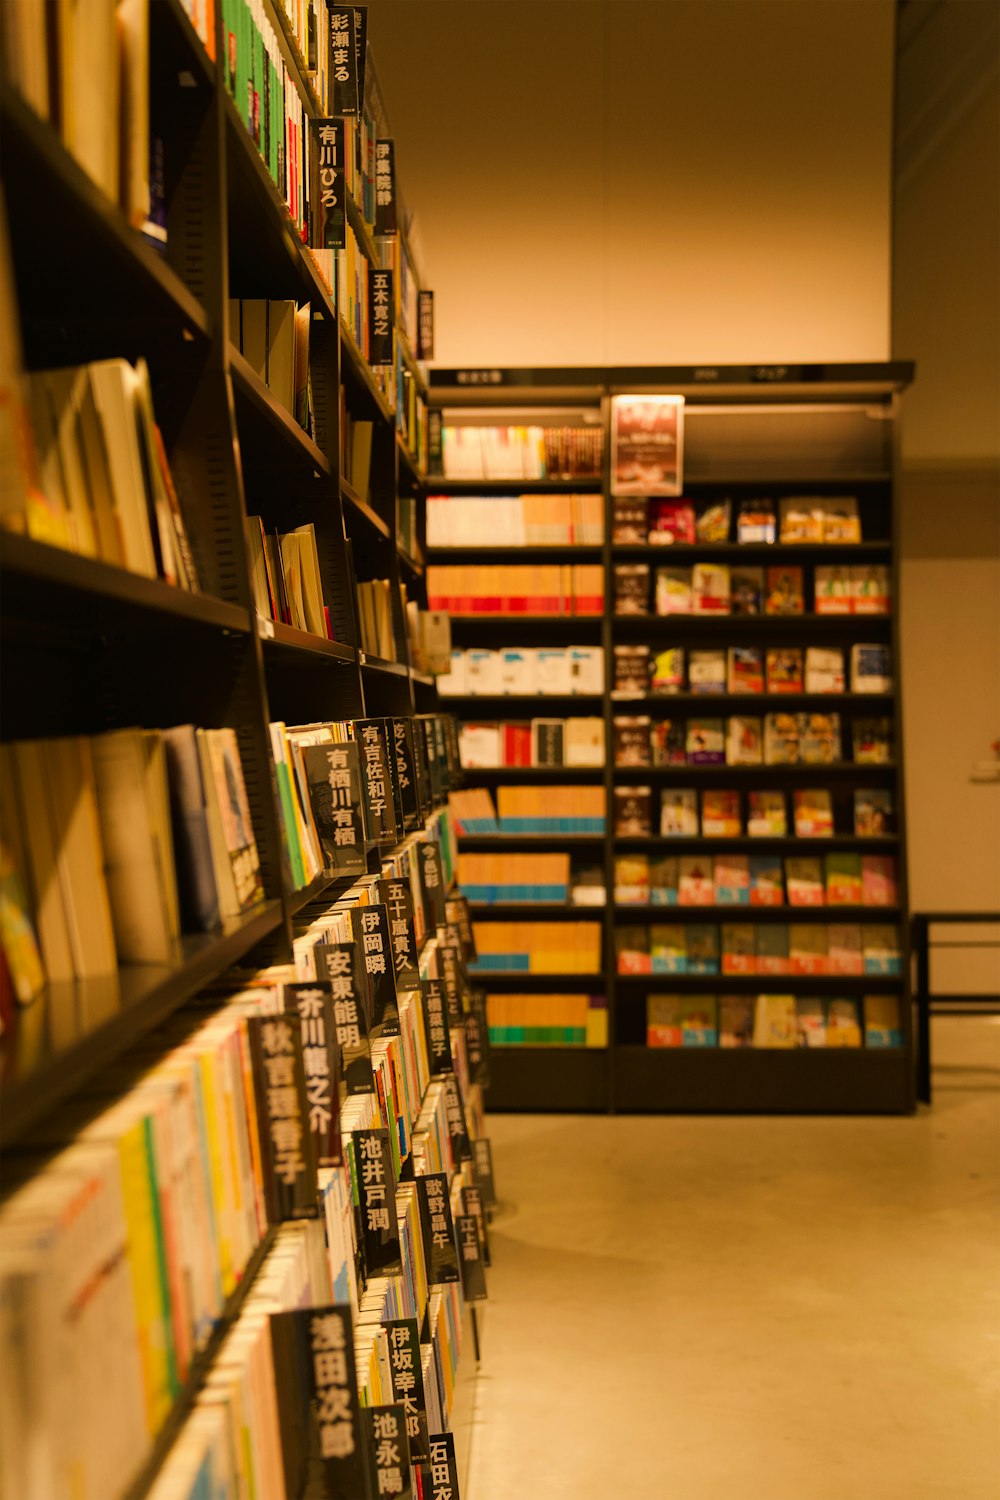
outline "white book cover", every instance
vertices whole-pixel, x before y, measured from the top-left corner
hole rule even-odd
[[[500,690],[505,695],[527,696],[543,690],[538,683],[536,667],[537,663],[536,659],[541,653],[530,647],[505,649],[500,654]]]
[[[572,691],[569,654],[567,648],[561,647],[538,648],[536,655],[536,680],[538,693],[542,695],[569,695]]]

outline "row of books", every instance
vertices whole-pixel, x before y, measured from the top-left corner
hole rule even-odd
[[[478,565],[428,565],[426,572],[428,608],[444,610],[453,615],[492,615],[601,616],[604,608],[604,568],[598,564]]]
[[[755,925],[748,923],[723,923],[721,927],[701,924],[655,924],[651,926],[620,926],[615,929],[616,972],[625,976],[667,973],[692,975],[761,974],[899,976],[902,964],[898,930],[894,926],[881,924],[770,923]]]
[[[309,117],[290,70],[285,65],[281,43],[261,0],[216,0],[222,6],[223,52],[223,78],[227,91],[244,126],[291,217],[299,236],[304,236],[311,219],[314,191],[312,186]]]
[[[606,801],[605,789],[602,785],[548,786],[497,786],[495,804],[491,794],[485,787],[451,791],[449,803],[457,834],[470,836],[495,835],[506,836],[560,834],[571,835],[603,835],[605,827]]]
[[[164,964],[174,960],[179,932],[210,930],[222,920],[247,911],[263,899],[259,861],[235,732],[182,726],[158,731],[126,729],[93,736],[6,743],[0,750],[2,784],[3,910],[0,943],[13,994],[24,1005],[49,982],[113,975],[120,964]]]
[[[4,77],[41,119],[48,121],[71,156],[135,228],[153,230],[156,240],[165,240],[165,222],[160,213],[151,224],[150,48],[148,0],[116,4],[107,0],[84,11],[75,6],[46,7],[29,0],[15,0],[3,10]],[[214,27],[203,26],[199,33],[214,58]]]
[[[889,994],[831,999],[764,994],[757,996],[648,996],[646,1045],[653,1048],[702,1047],[785,1049],[825,1047],[872,1048],[902,1047],[903,1041],[898,998]]]
[[[29,374],[24,378],[31,432],[23,434],[24,490],[6,489],[2,511],[3,525],[40,541],[194,591],[201,586],[182,505],[175,487],[163,437],[155,419],[149,371],[143,359],[133,365],[123,359],[113,359]]]
[[[427,544],[429,548],[515,546],[602,545],[604,538],[604,499],[598,491],[580,494],[524,494],[514,497],[454,497],[428,494],[426,516]]]
[[[369,501],[371,492],[371,465],[374,434],[374,424],[371,420],[355,418],[348,409],[346,388],[341,386],[340,401],[340,448],[342,477],[364,501]]]
[[[806,613],[806,588],[802,566],[752,567],[703,562],[687,567],[651,567],[646,562],[614,565],[614,611],[616,615],[648,615],[652,611],[657,616],[794,616]],[[811,610],[818,615],[884,615],[889,612],[890,584],[888,567],[878,565],[815,567],[812,577]]]
[[[581,865],[564,852],[540,853],[521,852],[481,853],[462,852],[458,856],[457,879],[459,888],[469,901],[486,904],[516,902],[567,905],[603,905],[605,900],[603,866]]]
[[[389,661],[398,661],[398,657],[393,630],[391,598],[393,584],[384,578],[367,581],[358,581],[356,588],[360,627],[361,647],[368,654]]]
[[[310,436],[314,435],[309,369],[310,304],[285,300],[229,299],[229,339],[283,407]]]
[[[700,793],[690,788],[667,788],[660,795],[659,834],[664,837],[703,838],[788,838],[787,794],[781,789],[749,790],[745,795],[745,805],[738,789],[706,789]],[[620,837],[643,838],[653,834],[654,791],[651,787],[627,785],[614,788],[615,834]],[[824,788],[807,788],[793,792],[793,824],[795,838],[831,838],[836,830],[831,792]],[[893,815],[892,795],[881,789],[857,789],[854,799],[854,833],[867,837],[881,837],[890,831]]]
[[[897,896],[894,860],[889,856],[834,851],[822,857],[789,857],[785,859],[736,853],[668,857],[651,863],[643,857],[617,856],[615,864],[615,899],[620,905],[646,901],[664,905],[782,905],[786,900],[790,906],[842,905],[895,906]]]
[[[315,527],[311,521],[288,532],[267,532],[262,516],[251,515],[247,517],[251,572],[251,582],[256,612],[262,618],[277,621],[326,639],[333,639],[333,630],[328,607],[325,601]]]
[[[613,722],[614,765],[626,768],[677,766],[829,765],[842,762],[843,740],[840,714],[798,714],[776,713],[763,716],[736,715],[725,718],[653,719],[648,715],[616,716]],[[889,729],[882,727],[882,721],[855,720],[851,727],[854,758],[858,764],[877,763],[888,756],[874,753],[891,744]]]
[[[279,1228],[275,1245],[213,1367],[195,1413],[166,1460],[156,1494],[202,1494],[188,1468],[205,1413],[231,1407],[226,1420],[252,1424],[227,1458],[262,1495],[298,1494],[289,1476],[307,1455],[296,1446],[313,1391],[303,1390],[268,1315],[298,1307],[346,1311],[345,1363],[357,1369],[345,1414],[361,1451],[358,1400],[377,1406],[400,1398],[389,1377],[386,1318],[414,1318],[413,1354],[428,1383],[422,1403],[432,1432],[446,1426],[461,1327],[461,1283],[445,1287],[421,1225],[416,1182],[400,1183],[403,1160],[412,1157],[417,1178],[443,1171],[444,1244],[459,1277],[455,1211],[467,1215],[471,1190],[483,1218],[483,1183],[473,1171],[470,1141],[482,1142],[482,1104],[461,1023],[450,1031],[449,1080],[432,1076],[430,1035],[420,987],[398,989],[396,1034],[369,1029],[373,966],[366,967],[366,890],[321,921],[337,933],[337,954],[349,948],[369,1063],[368,1087],[350,1091],[351,1036],[334,1016],[332,981],[319,982],[303,961],[252,974],[235,993],[223,984],[221,1010],[183,1014],[46,1124],[43,1143],[59,1153],[0,1209],[4,1317],[0,1322],[11,1421],[5,1452],[5,1488],[30,1500],[71,1493],[92,1500],[123,1492],[144,1460],[266,1230],[299,1213],[320,1211],[317,1218]],[[387,1149],[381,1159],[393,1213],[384,1239],[366,1219],[362,1206],[369,1176],[362,1131],[381,1131]],[[260,1354],[272,1347],[280,1378],[263,1403],[259,1368],[247,1384],[248,1339]],[[421,956],[428,977],[441,967],[435,937]],[[458,1118],[449,1113],[448,1096],[459,1079]]]
[[[400,593],[411,665],[418,672],[436,677],[439,682],[449,669],[452,655],[451,644],[451,623],[448,615],[439,611],[429,611],[421,608],[418,601],[408,598],[407,586],[401,582]]]
[[[301,889],[323,874],[328,879],[365,873],[368,846],[392,846],[425,821],[448,790],[455,755],[445,720],[435,714],[411,717],[370,718],[289,727],[280,722],[271,723],[270,732],[278,786],[284,856],[291,889]]]
[[[485,996],[491,1046],[574,1046],[603,1049],[609,1043],[606,996],[581,994],[526,994],[492,993]]]
[[[463,768],[493,768],[506,766],[549,767],[603,767],[605,760],[605,724],[601,717],[576,717],[563,719],[536,719],[526,722],[462,723],[459,734],[459,751]]]
[[[721,648],[686,649],[678,645],[657,650],[643,643],[613,646],[613,696],[622,697],[687,693],[699,695],[742,694],[840,694],[847,690],[848,665],[842,648],[767,648],[743,645]],[[886,693],[892,690],[891,656],[887,645],[855,643],[850,652],[850,688],[855,693]]]
[[[604,652],[601,646],[556,646],[552,647],[512,647],[498,650],[479,648],[452,651],[449,672],[438,682],[438,692],[444,696],[557,696],[600,695],[604,688]]]
[[[516,922],[474,922],[473,929],[478,957],[471,969],[478,974],[501,972],[596,974],[601,971],[601,926],[599,922],[574,920],[570,921]]]
[[[446,421],[442,433],[443,478],[460,480],[495,479],[556,479],[601,478],[605,434],[600,426],[478,425],[457,425]]]
[[[612,540],[619,544],[666,546],[737,542],[743,544],[858,543],[863,537],[856,497],[784,497],[777,508],[772,500],[755,498],[741,501],[736,512],[735,538],[732,534],[734,507],[729,499],[697,506],[689,499],[668,499],[618,494],[613,499]]]

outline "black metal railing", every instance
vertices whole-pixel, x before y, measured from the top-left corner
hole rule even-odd
[[[911,914],[911,946],[915,970],[913,997],[917,1011],[916,1058],[916,1084],[918,1101],[929,1104],[931,1100],[931,1060],[930,1023],[932,1011],[954,1015],[1000,1014],[1000,934],[994,937],[932,937],[930,928],[942,926],[961,928],[976,925],[1000,925],[1000,911],[924,912]],[[998,949],[997,972],[997,989],[963,993],[931,991],[931,953],[936,950],[979,952]]]

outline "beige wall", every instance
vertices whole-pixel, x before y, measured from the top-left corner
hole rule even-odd
[[[488,364],[774,362],[887,357],[889,335],[889,204],[893,11],[891,0],[437,0],[371,0],[370,33],[394,131],[403,193],[417,211],[426,278],[437,290],[438,364]]]
[[[1000,481],[1000,118],[996,7],[959,0],[919,0],[909,17],[913,35],[903,32],[898,85],[900,117],[894,264],[894,350],[918,361],[917,381],[903,403],[902,617],[904,710],[912,909],[1000,909],[1000,782],[976,783],[970,778],[975,762],[989,759],[991,742],[1000,738]]]

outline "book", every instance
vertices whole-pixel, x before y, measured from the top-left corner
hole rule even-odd
[[[882,717],[873,719],[854,719],[852,723],[852,748],[854,762],[861,764],[890,764],[894,754],[894,740],[892,720]]]
[[[554,653],[547,654],[544,666],[544,682],[541,653],[530,647],[508,647],[498,652],[466,652],[470,662],[467,674],[468,693],[474,694],[488,694],[491,690],[505,696],[528,696],[538,693],[568,691],[568,680],[564,688],[551,685],[563,675],[553,659]]]
[[[719,1046],[723,1048],[740,1048],[752,1046],[754,1017],[754,1000],[752,996],[739,995],[719,996]]]
[[[824,543],[856,543],[862,540],[860,520],[858,512],[857,501],[854,497],[828,497],[821,503],[822,539]]]
[[[648,540],[650,545],[661,546],[680,544],[693,544],[695,540],[695,514],[693,505],[687,500],[669,500],[656,497],[649,500],[649,519]]]
[[[796,997],[796,1030],[797,1046],[807,1048],[826,1047],[826,1010],[823,1000],[817,997]]]
[[[676,836],[685,837],[697,836],[699,832],[698,809],[698,793],[693,790],[683,790],[663,789],[661,803],[660,834],[666,837]]]
[[[703,837],[739,837],[742,831],[739,792],[734,790],[710,790],[702,792],[701,809],[702,831]]]
[[[486,648],[471,648],[465,651],[465,690],[468,694],[476,696],[498,696],[504,693],[504,653]]]
[[[899,936],[896,928],[887,924],[864,924],[862,928],[862,946],[864,973],[868,975],[883,975],[898,976],[902,971],[902,961]]]
[[[621,854],[615,856],[614,867],[614,899],[617,904],[633,904],[644,905],[650,902],[650,864],[648,856],[644,854]]]
[[[719,946],[719,927],[704,925],[689,925],[686,929],[687,959],[687,972],[694,974],[716,974],[720,972]]]
[[[857,643],[851,647],[851,689],[857,693],[887,693],[892,691],[892,674],[889,648],[885,645]]]
[[[779,906],[785,903],[783,870],[780,858],[776,856],[762,855],[751,855],[749,864],[750,876],[750,904],[754,906]]]
[[[758,929],[752,924],[742,923],[723,923],[721,930],[721,973],[726,974],[754,973],[756,968],[756,933]]]
[[[764,689],[764,660],[761,648],[734,646],[727,649],[727,691],[731,694],[761,694]]]
[[[565,731],[566,721],[559,719],[549,719],[537,718],[531,720],[531,764],[540,767],[558,767],[564,764]]]
[[[762,721],[761,717],[732,716],[727,720],[726,737],[726,763],[730,765],[749,765],[762,763],[763,751]]]
[[[761,994],[755,1000],[752,1044],[755,1048],[782,1049],[794,1048],[797,1042],[796,1025],[796,999],[795,995]]]
[[[614,611],[616,615],[644,615],[649,613],[650,571],[648,564],[638,563],[636,564],[616,564],[614,570]]]
[[[864,1024],[864,1045],[869,1048],[903,1047],[904,1039],[900,1019],[899,997],[894,995],[868,995],[863,998]]]
[[[772,501],[764,499],[751,499],[741,501],[737,518],[737,541],[742,544],[773,544],[776,539],[777,526],[775,509]]]
[[[650,953],[650,931],[646,926],[616,926],[614,936],[616,960],[616,972],[620,974],[652,974],[652,963]]]
[[[614,693],[619,694],[643,694],[648,691],[650,680],[650,646],[643,644],[636,645],[615,645],[613,649]]]
[[[782,544],[816,543],[823,541],[823,500],[812,497],[793,497],[783,498],[780,502],[779,540]]]
[[[657,567],[655,577],[655,611],[658,616],[683,615],[690,614],[694,608],[692,588],[692,569],[681,567]]]
[[[571,695],[599,695],[603,693],[605,685],[604,656],[603,648],[598,646],[570,646],[568,650],[569,668],[569,687]]]
[[[790,693],[801,694],[803,690],[803,651],[798,648],[777,648],[766,651],[766,686],[769,693]]]
[[[695,539],[702,543],[721,543],[728,542],[730,535],[732,512],[731,503],[728,499],[708,504],[696,513],[695,524]]]
[[[611,487],[613,494],[678,495],[682,487],[684,398],[679,396],[655,395],[614,395],[611,401]]]
[[[679,904],[683,906],[698,905],[715,905],[715,890],[713,876],[713,861],[699,856],[681,856],[679,860]]]
[[[264,895],[260,865],[243,775],[235,729],[198,729],[197,737],[207,798],[208,821],[222,918],[239,915],[263,901]]]
[[[817,615],[846,615],[853,612],[853,598],[852,567],[840,565],[821,565],[816,567],[814,574],[814,610]]]
[[[831,837],[834,830],[831,794],[828,789],[795,789],[793,796],[795,833],[797,837]]]
[[[564,736],[564,757],[563,764],[569,767],[604,767],[605,756],[604,719],[594,716],[582,716],[565,719]]]
[[[849,923],[830,923],[827,928],[828,950],[828,971],[832,974],[847,974],[858,975],[864,972],[862,937],[861,927],[857,924]]]
[[[651,969],[652,973],[686,973],[688,969],[687,929],[682,924],[666,924],[656,923],[649,930]]]
[[[647,997],[647,1047],[715,1047],[718,1043],[717,1014],[715,996],[673,996],[652,994]]]
[[[692,765],[721,765],[725,763],[725,738],[724,725],[722,719],[688,719],[686,731],[686,753],[688,763]]]
[[[726,652],[722,649],[698,649],[689,651],[688,666],[689,689],[692,694],[720,694],[726,692],[727,666]]]
[[[212,930],[220,920],[219,896],[213,861],[207,809],[207,795],[194,725],[183,725],[161,731],[168,779],[174,850],[178,881],[182,925],[186,931]]]
[[[761,615],[763,607],[764,577],[764,568],[744,565],[733,565],[730,570],[730,601],[732,615],[744,617]]]
[[[652,789],[647,786],[617,786],[614,790],[615,834],[620,837],[630,837],[647,836],[651,834],[652,802]]]
[[[788,830],[785,792],[777,790],[749,791],[747,804],[748,808],[747,829],[748,837],[786,837]]]
[[[655,694],[669,694],[682,692],[685,685],[685,655],[684,648],[674,646],[657,652],[651,663],[650,690]]]
[[[791,964],[789,942],[789,926],[770,922],[756,927],[756,972],[761,975],[783,975],[791,972]]]
[[[687,763],[686,742],[686,727],[684,721],[670,720],[657,720],[652,723],[650,730],[650,745],[653,766],[683,765]]]
[[[119,962],[166,965],[173,959],[180,923],[164,742],[156,732],[134,729],[108,732],[91,738],[90,744],[106,882],[114,930],[115,947]]]
[[[730,613],[730,577],[729,566],[722,564],[698,563],[692,568],[691,583],[691,611],[696,614],[721,615]]]
[[[828,943],[826,927],[818,923],[792,923],[789,927],[789,949],[791,973],[801,975],[821,975],[827,973],[828,959],[827,947]]]
[[[614,495],[612,502],[612,542],[622,544],[646,544],[648,536],[648,499],[643,495]]]
[[[861,869],[861,857],[857,854],[846,852],[834,852],[825,856],[825,869],[826,903],[830,905],[861,905],[863,892]]]
[[[793,906],[811,906],[822,905],[824,901],[824,886],[821,863],[818,857],[790,857],[785,860],[785,874],[788,903]]]
[[[786,713],[774,713],[765,715],[763,743],[765,765],[797,764],[799,760],[800,740],[800,730],[798,716]]]
[[[715,856],[714,870],[715,902],[720,905],[750,905],[750,867],[749,856],[728,853]]]
[[[839,713],[823,714],[810,713],[798,715],[799,737],[799,761],[808,764],[837,764],[842,757],[841,722]]]
[[[892,856],[865,853],[861,857],[862,900],[865,905],[874,906],[888,906],[895,905],[897,900],[895,861]]]
[[[850,597],[852,612],[857,615],[884,615],[890,611],[890,571],[885,565],[863,565],[853,567],[850,571]]]
[[[827,1013],[827,1038],[826,1043],[828,1047],[839,1047],[860,1048],[862,1044],[862,1034],[859,1001],[853,998],[833,998],[828,1002]]]
[[[803,569],[798,566],[767,567],[766,575],[765,613],[769,615],[801,615],[804,611]]]
[[[673,856],[656,856],[649,860],[649,900],[651,904],[662,906],[676,906],[678,902],[679,867],[677,858]]]
[[[804,684],[806,693],[837,694],[845,692],[844,652],[839,649],[809,647],[806,651]]]
[[[614,765],[624,767],[643,767],[651,764],[650,730],[651,722],[649,716],[616,716],[613,721]]]
[[[854,791],[854,831],[856,835],[864,837],[881,837],[893,833],[895,829],[895,822],[892,793],[887,789],[859,789]]]

